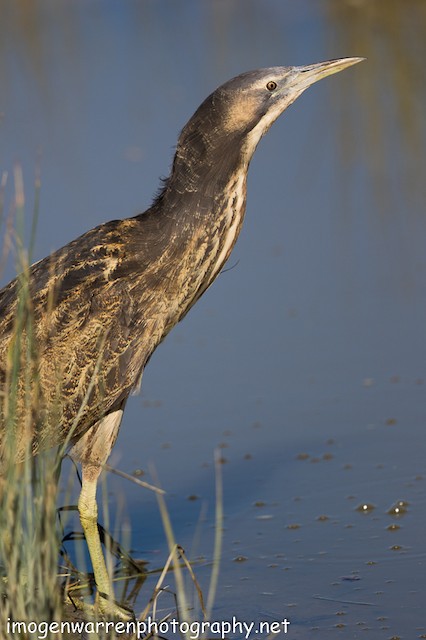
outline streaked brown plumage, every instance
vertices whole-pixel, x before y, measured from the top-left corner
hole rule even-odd
[[[30,437],[32,452],[63,443],[69,436],[74,445],[71,454],[83,464],[83,485],[79,508],[101,597],[101,611],[119,615],[120,611],[111,600],[111,590],[96,535],[96,480],[116,438],[124,406],[131,391],[137,386],[147,361],[156,347],[175,324],[179,322],[217,276],[235,244],[244,218],[247,169],[258,142],[277,117],[313,82],[358,62],[361,58],[349,58],[302,67],[275,67],[246,73],[226,83],[207,98],[184,128],[179,139],[171,174],[151,208],[137,217],[109,222],[94,228],[30,268],[26,309],[33,319],[32,362],[23,359],[15,424],[16,434],[15,460],[22,460]],[[0,381],[3,391],[8,391],[14,351],[19,343],[16,335],[18,279],[0,291]],[[23,404],[25,381],[30,366],[32,416],[27,420]],[[2,401],[2,425],[8,410],[7,401]]]

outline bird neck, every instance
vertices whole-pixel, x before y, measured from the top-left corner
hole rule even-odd
[[[199,125],[191,120],[182,131],[176,150],[170,175],[157,199],[156,203],[161,205],[161,210],[178,224],[182,223],[195,230],[198,222],[209,234],[209,228],[222,229],[222,219],[228,219],[232,212],[232,216],[243,216],[245,210],[246,178],[251,155],[245,154],[244,136],[227,135],[224,131],[212,126]]]
[[[214,127],[199,127],[187,125],[179,139],[169,180],[170,190],[181,194],[185,193],[187,197],[193,195],[196,200],[216,201],[221,198],[222,194],[226,197],[226,190],[235,182],[235,178],[247,174],[249,160],[242,152],[243,146],[240,139],[235,140],[233,135],[228,135],[222,130],[219,134]]]
[[[197,139],[198,144],[177,149],[171,174],[153,207],[170,229],[170,244],[168,249],[174,256],[179,255],[179,260],[173,260],[175,265],[174,282],[178,283],[181,296],[178,315],[182,317],[210,285],[219,273],[228,258],[237,239],[244,219],[246,199],[246,181],[248,165],[235,151],[232,145],[220,153],[214,148]]]

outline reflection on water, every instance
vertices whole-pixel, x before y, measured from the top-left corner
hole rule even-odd
[[[245,69],[276,64],[300,64],[343,55],[366,55],[368,62],[314,87],[289,110],[261,144],[250,169],[247,220],[228,270],[157,352],[145,374],[142,395],[130,400],[112,463],[129,472],[154,464],[169,497],[169,507],[177,538],[192,557],[212,558],[214,499],[213,449],[222,447],[226,524],[216,616],[263,619],[290,618],[292,637],[326,637],[342,628],[353,636],[361,630],[374,630],[374,638],[426,633],[423,613],[425,502],[423,440],[425,385],[426,267],[424,248],[425,81],[424,76],[426,6],[422,1],[392,0],[302,2],[240,0],[230,3],[190,1],[176,5],[161,1],[119,3],[1,3],[0,42],[0,171],[10,173],[5,192],[5,219],[11,199],[13,162],[18,158],[24,169],[28,213],[34,199],[33,178],[39,157],[42,183],[40,217],[35,253],[37,259],[101,221],[142,211],[167,171],[178,131],[202,99],[221,82]],[[114,477],[112,508],[124,493],[135,555],[158,567],[167,553],[155,499]],[[201,565],[197,571],[205,587],[210,567]],[[3,283],[13,274],[13,258],[4,269]],[[388,513],[402,502],[406,514]],[[360,512],[358,505],[375,506]]]

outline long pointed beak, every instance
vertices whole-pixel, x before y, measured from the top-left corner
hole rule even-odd
[[[319,80],[332,74],[337,73],[349,67],[365,60],[363,57],[347,57],[349,58],[344,58],[326,61],[304,66],[294,67],[294,83],[303,90]]]

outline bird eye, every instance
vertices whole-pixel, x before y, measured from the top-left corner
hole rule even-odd
[[[269,81],[266,85],[266,87],[268,91],[272,91],[276,89],[277,85],[278,84],[274,81]]]

